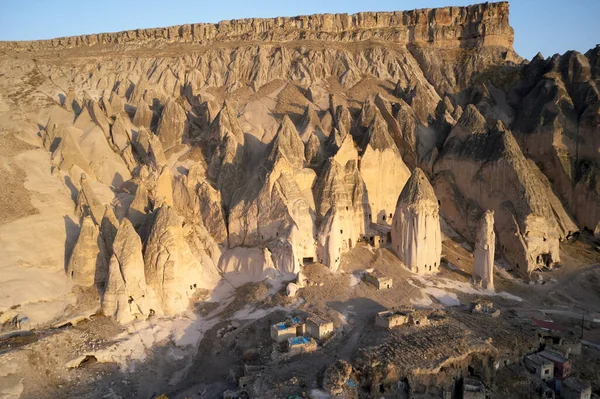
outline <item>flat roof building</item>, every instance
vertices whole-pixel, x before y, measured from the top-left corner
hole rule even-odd
[[[378,270],[374,270],[374,271],[366,273],[364,277],[364,281],[373,285],[379,290],[392,288],[392,278],[384,275],[380,272]]]
[[[554,364],[554,374],[555,378],[561,380],[566,378],[571,372],[571,361],[566,358],[562,355],[556,352],[549,350],[545,350],[538,353],[538,355],[550,361]]]
[[[283,322],[277,323],[271,326],[271,336],[277,343],[284,342],[289,338],[295,337],[299,335],[303,335],[305,332],[305,326],[302,322],[299,317],[293,317]]]
[[[561,398],[568,399],[590,399],[592,393],[591,389],[591,385],[589,382],[578,379],[570,377],[563,381],[561,389]]]
[[[378,326],[389,329],[393,328],[397,326],[403,325],[407,323],[409,319],[409,315],[413,310],[388,310],[382,311],[377,313],[375,320],[375,324]]]
[[[321,339],[326,337],[333,332],[334,327],[332,322],[318,316],[313,315],[306,319],[306,333],[312,337],[317,339]]]
[[[554,365],[551,361],[536,354],[532,354],[525,357],[525,367],[532,373],[543,380],[547,382],[553,380],[554,376]]]
[[[288,352],[292,354],[308,353],[316,351],[317,347],[317,342],[312,338],[304,336],[299,336],[297,337],[288,338],[287,343]]]

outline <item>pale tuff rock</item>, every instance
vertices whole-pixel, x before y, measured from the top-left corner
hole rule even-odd
[[[375,105],[373,96],[369,96],[362,104],[360,113],[357,122],[357,126],[365,130],[370,126],[375,116],[377,109],[376,105]]]
[[[102,311],[105,315],[115,318],[119,323],[125,323],[133,320],[128,301],[125,284],[117,257],[113,254],[110,260],[108,276],[104,294],[101,301]]]
[[[267,150],[269,156],[264,162],[260,174],[247,184],[241,198],[245,200],[240,202],[229,212],[229,246],[252,246],[266,243],[272,240],[288,240],[292,247],[291,262],[285,268],[295,273],[303,257],[314,257],[315,225],[311,210],[314,205],[310,193],[310,188],[315,175],[312,170],[304,169],[304,145],[291,121],[286,115],[277,134]]]
[[[70,258],[67,269],[67,274],[76,284],[84,286],[91,286],[95,283],[99,283],[105,281],[108,270],[108,252],[104,241],[97,227],[91,217],[88,216],[83,218],[82,226],[77,241]]]
[[[105,211],[105,206],[99,201],[90,184],[85,174],[82,174],[80,178],[80,189],[77,201],[79,211],[82,216],[90,215],[94,223],[99,226],[101,224]]]
[[[286,295],[289,297],[295,297],[300,287],[297,284],[293,283],[288,283],[288,285],[286,287]]]
[[[173,198],[174,204],[180,215],[184,216],[188,221],[197,222],[200,218],[200,206],[197,191],[200,181],[204,180],[203,171],[199,164],[193,164],[188,170],[187,174],[182,174],[173,180]]]
[[[144,182],[140,180],[137,187],[134,198],[129,207],[126,215],[136,229],[140,227],[143,223],[146,215],[149,209],[149,201],[148,192],[146,186]]]
[[[63,105],[67,111],[75,112],[75,116],[81,112],[81,107],[77,99],[77,95],[75,91],[72,87],[70,87],[65,97]]]
[[[269,156],[269,160],[274,163],[278,160],[279,157],[284,157],[291,166],[297,168],[302,168],[305,162],[304,153],[304,145],[293,123],[287,115],[285,115],[282,121],[277,134],[273,140]]]
[[[134,147],[144,163],[154,168],[159,172],[163,166],[167,164],[166,158],[163,149],[162,145],[158,137],[146,129],[141,127],[134,142]]]
[[[78,139],[81,135],[81,131],[71,126],[60,126],[52,130],[48,135],[47,142],[52,143],[58,142],[51,156],[51,161],[53,165],[66,172],[71,171],[75,165],[91,177],[95,179],[95,174],[88,161],[82,151],[78,143]]]
[[[299,288],[303,288],[307,286],[307,279],[305,274],[301,271],[297,273],[296,284]]]
[[[436,177],[435,187],[447,184],[461,195],[445,196],[441,206],[450,224],[466,237],[474,237],[473,233],[460,229],[460,214],[465,214],[469,203],[474,203],[483,209],[489,209],[495,211],[495,229],[501,249],[509,263],[515,267],[522,274],[526,274],[537,268],[551,266],[560,261],[559,252],[559,240],[563,239],[577,228],[561,208],[560,202],[532,170],[533,165],[526,160],[511,133],[498,121],[493,125],[482,127],[483,121],[475,107],[468,106],[456,126],[451,132],[441,153],[434,166]],[[450,207],[457,207],[458,212],[445,212]]]
[[[321,143],[315,134],[311,134],[307,142],[306,142],[304,155],[306,160],[309,165],[316,165],[320,163],[322,159],[321,147]]]
[[[363,12],[351,15],[345,14],[318,14],[295,17],[259,18],[222,21],[218,24],[202,23],[150,29],[144,29],[58,38],[49,40],[30,42],[6,42],[2,47],[15,49],[26,48],[92,46],[97,44],[118,43],[134,43],[140,41],[185,42],[211,42],[217,39],[221,41],[234,40],[244,37],[250,40],[285,41],[302,39],[313,39],[334,40],[351,35],[353,40],[366,40],[377,38],[404,44],[415,43],[426,43],[433,47],[452,48],[482,46],[498,46],[512,48],[513,38],[513,31],[508,22],[508,2],[475,4],[468,7],[449,7],[434,9],[424,9],[400,12]]]
[[[168,149],[176,145],[181,144],[183,136],[187,136],[188,123],[187,125],[187,117],[184,109],[175,101],[177,100],[170,99],[165,106],[160,117],[157,129],[157,134],[163,146],[163,148]]]
[[[388,125],[390,135],[398,148],[403,160],[408,167],[414,169],[417,165],[417,123],[413,110],[405,102],[401,100],[396,104],[397,110],[395,115],[393,112],[393,108],[389,101],[388,101],[378,94],[374,100],[375,105]]]
[[[243,275],[253,281],[260,281],[268,277],[273,277],[278,274],[276,270],[269,250],[265,248],[252,248],[236,247],[224,251],[218,263],[218,269],[224,274],[227,279],[230,274],[238,273]]]
[[[598,73],[594,77],[594,59],[598,66],[598,47],[583,55],[575,51],[570,51],[561,56],[557,55],[546,60],[540,55],[534,58],[529,65],[523,67],[522,78],[512,89],[508,96],[509,101],[515,104],[516,115],[512,128],[514,134],[525,154],[537,163],[552,182],[554,190],[578,223],[579,227],[593,230],[600,221],[600,190],[598,185],[600,160],[598,156],[600,145],[598,126],[600,111],[600,92],[597,86]],[[548,109],[553,109],[550,115]]]
[[[216,190],[207,182],[201,182],[198,187],[197,193],[199,200],[199,208],[203,223],[210,234],[218,243],[222,243],[226,241],[227,237],[227,232],[221,204],[221,198],[220,193]]]
[[[391,233],[393,250],[404,264],[412,271],[419,274],[430,274],[435,273],[439,270],[441,254],[441,235],[438,202],[433,189],[425,173],[417,167],[413,172],[399,196],[393,218]]]
[[[325,141],[329,134],[329,132],[325,133],[325,129],[321,126],[321,122],[315,110],[313,105],[309,103],[306,107],[299,130],[301,138],[304,143],[308,143],[313,135],[318,139],[320,143]]]
[[[214,148],[208,167],[208,176],[216,185],[221,192],[222,197],[225,203],[229,203],[232,199],[233,193],[238,186],[243,172],[244,146],[244,134],[237,119],[237,115],[234,110],[233,106],[227,102],[225,102],[222,109],[212,123],[208,139],[210,146]]]
[[[123,160],[113,149],[101,129],[92,119],[87,109],[85,107],[73,125],[75,128],[73,137],[89,168],[93,170],[93,174],[97,180],[109,186],[119,187],[124,181],[131,179],[131,175],[127,166]],[[70,155],[63,152],[63,157]],[[77,163],[76,163],[85,170],[85,167]]]
[[[167,166],[163,166],[158,177],[156,181],[156,185],[154,191],[154,199],[159,201],[168,205],[174,205],[173,194],[173,189],[172,176],[170,170]]]
[[[360,173],[366,187],[371,213],[370,220],[375,223],[382,224],[390,224],[398,197],[410,175],[410,171],[404,163],[394,142],[388,133],[388,127],[380,112],[376,110],[372,121],[366,133],[366,146],[361,158]]]
[[[173,207],[165,205],[158,210],[145,248],[144,257],[146,282],[149,287],[153,289],[165,314],[170,315],[177,313],[186,309],[190,298],[197,288],[214,288],[214,285],[209,285],[205,278],[208,272],[193,255],[185,238],[182,220]]]
[[[118,221],[113,210],[112,206],[106,204],[104,215],[101,222],[100,227],[100,231],[104,240],[106,244],[106,247],[111,255],[113,252],[113,245],[114,241],[119,225]]]
[[[131,141],[130,133],[130,124],[127,116],[121,114],[117,114],[114,122],[111,127],[111,135],[113,144],[121,151],[123,151],[129,146]]]
[[[153,113],[147,103],[142,99],[140,99],[137,104],[136,109],[133,120],[133,124],[139,127],[144,127],[148,129],[151,127],[153,117]]]
[[[95,101],[90,100],[87,107],[90,115],[95,124],[99,126],[102,130],[108,141],[110,139],[111,123],[106,115],[100,107],[99,103]]]
[[[493,276],[494,268],[495,238],[494,227],[494,212],[487,210],[484,214],[480,221],[478,228],[477,237],[475,244],[473,268],[473,280],[476,285],[488,290],[494,290]]]
[[[294,228],[289,240],[282,240],[280,239],[269,242],[269,249],[271,252],[274,265],[279,272],[285,275],[293,275],[298,273],[301,269],[304,257],[310,258],[314,258],[315,251],[314,248],[314,240],[307,242],[308,246],[302,247],[302,243],[294,243],[294,232],[297,237],[300,230]]]
[[[157,311],[157,306],[153,293],[148,291],[146,284],[144,258],[142,252],[142,243],[132,224],[127,219],[123,219],[114,242],[114,257],[117,261],[120,268],[119,271],[125,286],[125,293],[129,306],[129,310],[132,315],[140,314],[146,316],[150,314],[150,309]],[[120,279],[116,280],[120,285]],[[113,261],[111,258],[111,268]]]
[[[327,266],[335,273],[339,268],[342,254],[350,250],[356,242],[356,238],[360,236],[360,232],[355,230],[355,222],[352,218],[354,212],[338,210],[338,206],[334,203],[327,213],[319,229],[317,244],[317,260]]]

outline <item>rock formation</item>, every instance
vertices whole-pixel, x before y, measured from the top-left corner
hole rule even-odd
[[[103,283],[106,279],[108,271],[108,265],[109,253],[98,228],[90,216],[84,217],[78,239],[70,258],[67,269],[67,274],[76,284],[84,286],[90,286]]]
[[[186,309],[199,288],[213,289],[221,278],[240,277],[240,282],[301,274],[305,263],[320,262],[335,272],[354,255],[351,251],[376,229],[391,230],[391,249],[414,273],[436,273],[441,253],[440,219],[475,247],[476,277],[492,287],[494,232],[498,239],[497,252],[513,270],[523,275],[558,264],[561,241],[581,230],[600,231],[598,132],[600,46],[584,54],[572,52],[545,59],[540,55],[525,64],[512,48],[513,32],[508,23],[508,2],[412,11],[302,16],[289,18],[248,19],[52,39],[43,42],[0,42],[0,61],[7,72],[0,77],[1,107],[17,131],[30,129],[16,114],[41,116],[41,143],[50,155],[46,167],[27,171],[26,190],[47,170],[60,186],[63,201],[83,218],[80,236],[68,264],[69,275],[81,285],[99,284],[105,313],[123,322],[162,312],[170,315]],[[66,212],[57,223],[71,236]],[[55,270],[63,270],[62,255],[51,257]],[[49,225],[41,223],[31,229],[46,232]],[[489,222],[486,210],[493,211],[495,222]]]
[[[370,219],[373,223],[384,224],[390,224],[398,196],[410,176],[410,172],[404,163],[397,147],[388,133],[388,127],[380,112],[375,109],[373,119],[369,125],[366,135],[366,147],[361,157],[360,166],[360,173],[365,184],[370,206]]]
[[[495,211],[495,228],[502,251],[509,262],[524,275],[539,267],[550,266],[560,261],[559,242],[577,229],[566,213],[550,188],[541,181],[533,165],[526,160],[510,131],[499,121],[488,123],[475,106],[469,104],[448,137],[441,153],[434,165],[436,190],[441,198],[442,210],[450,224],[466,236],[473,236],[469,229],[469,220],[465,220],[468,213],[483,215],[483,208]]]
[[[213,278],[214,270],[208,270],[208,267],[203,266],[193,254],[186,240],[181,218],[173,207],[168,205],[163,205],[157,212],[144,253],[144,258],[146,282],[149,287],[153,289],[165,314],[170,315],[187,309],[189,299],[198,288],[214,288]]]
[[[493,280],[494,268],[495,244],[496,238],[494,231],[494,212],[488,210],[484,214],[479,223],[475,245],[472,277],[475,284],[487,290],[494,290],[494,284]]]
[[[392,241],[392,249],[404,264],[412,271],[419,274],[429,274],[436,273],[440,267],[441,249],[441,235],[438,200],[426,174],[420,169],[416,167],[399,196],[393,218],[391,231]]]

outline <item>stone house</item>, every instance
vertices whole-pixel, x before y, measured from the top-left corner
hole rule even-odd
[[[389,329],[393,328],[397,326],[403,325],[407,323],[409,318],[410,310],[404,310],[406,311],[398,310],[385,310],[377,313],[375,320],[375,324],[378,326]]]
[[[366,273],[364,277],[364,281],[373,285],[379,290],[392,288],[393,278],[385,276],[377,270],[372,271],[374,272]]]
[[[571,377],[564,380],[561,387],[561,398],[568,399],[590,399],[592,394],[591,385],[589,382],[574,378]]]
[[[525,357],[524,364],[525,362],[525,366],[530,372],[546,382],[553,380],[554,376],[554,365],[551,361],[536,354],[532,354]]]
[[[311,316],[306,319],[306,333],[312,337],[316,339],[321,339],[327,336],[333,332],[333,322],[329,321],[317,316]]]
[[[571,372],[571,361],[559,353],[554,351],[549,350],[545,350],[538,353],[539,356],[546,359],[550,361],[554,364],[554,375],[556,379],[562,380],[569,376]]]
[[[308,353],[313,352],[317,350],[317,342],[312,338],[304,336],[299,336],[295,337],[287,338],[287,348],[289,353],[292,354]]]
[[[294,317],[284,322],[277,323],[271,326],[270,332],[272,339],[279,343],[284,342],[290,338],[295,337],[300,335],[304,335],[305,331],[305,324],[301,322],[300,318]]]

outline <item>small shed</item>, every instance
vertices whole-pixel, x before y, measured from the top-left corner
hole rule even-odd
[[[409,315],[411,312],[411,310],[386,310],[377,313],[375,320],[376,325],[387,329],[391,329],[397,326],[403,325],[407,323],[409,319]]]
[[[277,323],[271,326],[271,337],[278,343],[286,341],[288,338],[295,337],[299,335],[303,335],[305,332],[305,326],[298,317],[294,317],[290,319],[283,322]]]
[[[308,353],[316,351],[317,347],[317,342],[313,339],[309,337],[303,336],[288,338],[287,343],[288,352],[292,354]]]
[[[590,399],[592,394],[591,385],[589,382],[585,381],[575,378],[569,377],[563,381],[561,389],[561,398],[568,399]]]
[[[540,378],[545,382],[552,381],[554,377],[554,364],[550,361],[536,354],[532,354],[525,357],[525,367],[533,374]]]
[[[538,355],[550,361],[554,364],[554,375],[556,379],[562,380],[569,376],[571,372],[571,361],[559,353],[549,350],[545,350],[538,353]]]
[[[317,339],[321,339],[327,336],[333,332],[333,322],[324,319],[318,316],[313,315],[306,319],[306,333],[312,337]]]
[[[374,271],[366,273],[364,277],[364,281],[375,286],[379,290],[392,288],[392,284],[393,280],[392,278],[384,275],[378,270],[374,270]]]

